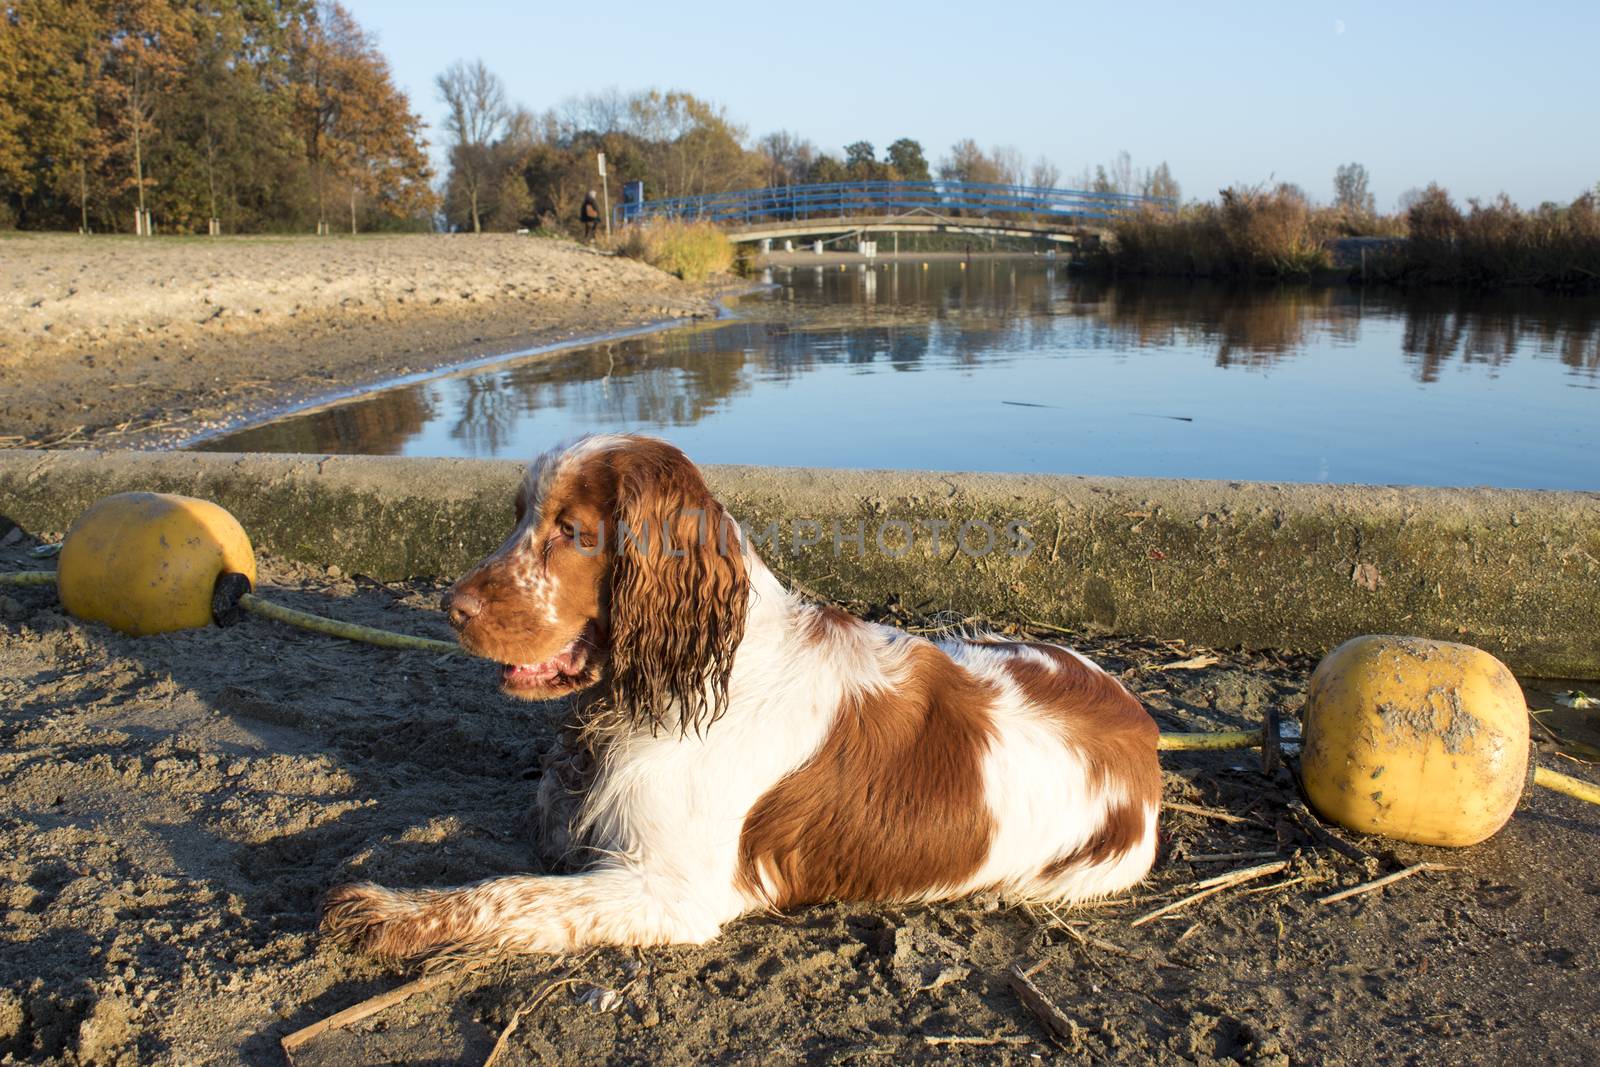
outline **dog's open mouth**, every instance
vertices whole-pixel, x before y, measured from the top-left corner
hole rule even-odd
[[[574,640],[554,656],[540,662],[519,664],[507,663],[501,665],[501,682],[504,689],[513,694],[521,691],[546,693],[566,689],[579,689],[593,683],[597,676],[598,645],[596,624],[590,621]]]

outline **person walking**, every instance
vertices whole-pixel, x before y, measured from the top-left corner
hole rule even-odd
[[[580,208],[580,219],[584,227],[584,238],[587,243],[593,243],[600,220],[600,209],[597,202],[595,190],[591,189],[587,193]]]

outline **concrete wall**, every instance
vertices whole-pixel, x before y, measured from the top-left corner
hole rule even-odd
[[[1600,494],[769,468],[717,467],[706,470],[713,488],[739,519],[760,532],[779,522],[781,542],[763,553],[775,568],[825,595],[881,602],[897,597],[909,607],[1184,639],[1222,647],[1239,644],[1320,652],[1364,631],[1406,633],[1467,641],[1497,653],[1523,675],[1600,679]],[[203,454],[0,451],[0,515],[34,532],[62,531],[93,499],[135,488],[179,492],[214,499],[235,513],[261,549],[380,578],[460,574],[508,531],[519,464],[498,461]],[[968,556],[953,540],[954,530],[966,522],[988,523],[1001,538],[994,552]],[[1025,557],[1008,555],[1005,526],[1024,521],[1035,545]],[[902,554],[904,530],[883,520],[917,523],[911,550]],[[982,547],[982,527],[969,527],[968,549]],[[935,554],[930,529],[947,522]]]

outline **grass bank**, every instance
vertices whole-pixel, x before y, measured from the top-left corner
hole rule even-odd
[[[1439,185],[1429,186],[1405,212],[1380,216],[1311,205],[1293,186],[1224,189],[1217,202],[1193,203],[1175,212],[1149,212],[1117,221],[1112,228],[1115,239],[1085,262],[1091,268],[1114,274],[1261,279],[1308,278],[1319,275],[1351,276],[1356,262],[1339,247],[1342,239],[1379,237],[1395,239],[1367,259],[1366,281],[1407,285],[1456,285],[1470,287],[1532,286],[1573,292],[1600,291],[1600,202],[1589,192],[1566,205],[1547,203],[1531,210],[1519,207],[1503,196],[1487,203],[1471,199],[1463,210]]]

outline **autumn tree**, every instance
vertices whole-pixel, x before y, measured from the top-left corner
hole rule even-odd
[[[849,176],[844,164],[836,157],[827,153],[821,153],[813,160],[806,176],[807,183],[830,184],[844,182]]]
[[[29,0],[0,6],[0,215],[28,228],[124,228],[150,210],[167,230],[204,232],[207,219],[220,217],[238,231],[299,228],[338,191],[365,198],[371,218],[425,219],[431,203],[419,121],[392,84],[387,67],[365,32],[338,6],[301,0]]]
[[[996,146],[992,151],[991,156],[1001,182],[1017,188],[1026,184],[1027,168],[1024,158],[1020,150],[1014,146]]]
[[[408,98],[392,82],[388,65],[371,38],[338,2],[324,2],[298,16],[293,25],[290,45],[295,121],[314,180],[319,228],[326,226],[328,196],[335,183],[348,191],[352,230],[356,228],[358,198],[364,194],[379,202],[387,214],[419,212],[433,205],[421,118],[410,111]]]
[[[781,130],[765,135],[757,144],[757,150],[763,158],[767,173],[767,183],[769,187],[785,186],[803,182],[816,152],[812,143],[791,132]]]
[[[648,146],[649,168],[658,185],[660,196],[686,196],[751,187],[760,179],[761,157],[744,149],[745,130],[727,117],[725,109],[685,92],[652,90],[635,95],[629,102],[629,123],[631,131]]]
[[[115,20],[97,89],[105,112],[117,118],[113,125],[113,150],[124,156],[129,169],[128,185],[134,190],[138,220],[147,215],[147,191],[151,180],[146,175],[145,156],[150,140],[160,131],[154,120],[158,103],[176,84],[193,45],[189,11],[167,0],[126,0],[110,5]]]
[[[270,0],[193,0],[193,47],[176,88],[164,98],[157,120],[165,133],[156,147],[156,164],[170,177],[158,191],[158,209],[175,228],[204,233],[209,219],[218,218],[229,231],[303,224],[306,198],[305,167],[291,127],[293,116],[289,98],[286,18],[280,5]]]
[[[930,180],[930,169],[921,144],[915,140],[903,137],[890,144],[886,151],[886,159],[900,180],[924,182]]]
[[[1005,179],[998,164],[969,137],[957,142],[952,146],[948,155],[941,160],[939,170],[941,178],[966,182],[998,184]]]
[[[1181,198],[1181,188],[1171,172],[1167,163],[1163,161],[1152,170],[1147,170],[1141,184],[1140,194],[1149,197],[1162,199],[1178,202]]]
[[[860,180],[876,180],[882,177],[880,165],[877,160],[874,145],[864,140],[860,140],[845,146],[845,166],[851,177]]]
[[[1370,216],[1376,213],[1374,196],[1370,189],[1368,172],[1362,164],[1353,162],[1337,167],[1334,178],[1334,205],[1349,214],[1363,216]]]
[[[500,135],[509,114],[503,82],[478,59],[469,64],[459,60],[435,78],[437,91],[447,110],[444,128],[450,139],[451,181],[458,184],[465,197],[473,233],[482,233],[480,199],[491,172],[491,145]]]
[[[1089,190],[1097,193],[1128,194],[1135,192],[1134,169],[1131,154],[1126,150],[1121,150],[1109,165],[1096,165],[1092,178],[1085,183]]]
[[[86,5],[68,0],[38,0],[8,7],[0,21],[0,153],[0,199],[23,223],[65,225],[67,205],[76,204],[75,223],[83,231],[90,227],[90,186],[99,186],[107,152],[104,132],[99,128],[95,93],[107,40],[104,21]]]

